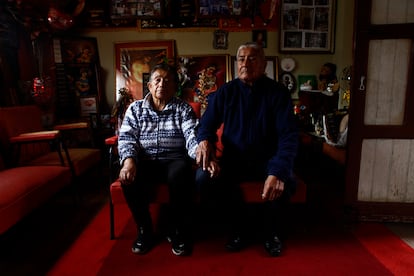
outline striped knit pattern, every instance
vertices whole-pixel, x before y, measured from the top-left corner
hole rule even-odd
[[[122,125],[119,131],[118,147],[121,164],[125,159],[130,157],[141,159],[173,159],[190,157],[195,159],[195,153],[198,143],[197,143],[195,130],[198,123],[198,120],[191,106],[184,101],[178,98],[173,98],[166,106],[163,111],[157,111],[153,109],[150,100],[150,93],[144,99],[136,101],[130,105],[126,112]]]

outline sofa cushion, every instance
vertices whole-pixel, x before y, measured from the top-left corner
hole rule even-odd
[[[100,163],[101,157],[101,153],[99,149],[91,148],[69,148],[68,150],[70,158],[74,167],[75,173],[78,176],[82,174],[94,166]],[[30,161],[24,165],[36,166],[41,165],[49,165],[58,166],[60,165],[59,161],[57,152],[50,152]],[[63,154],[65,165],[68,165],[68,161],[64,153]]]
[[[34,167],[19,167],[7,169],[0,172],[0,233],[4,232],[9,228],[34,209],[42,204],[53,195],[70,183],[71,179],[70,171],[68,167],[58,166],[36,166]]]

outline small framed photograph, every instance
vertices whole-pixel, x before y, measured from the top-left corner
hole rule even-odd
[[[289,72],[283,72],[280,76],[280,81],[289,91],[292,95],[296,90],[297,84],[297,82],[293,74]]]
[[[97,101],[96,97],[81,97],[80,100],[80,112],[82,117],[89,117],[90,115],[98,112],[97,105]]]
[[[111,9],[111,19],[124,18],[161,18],[164,13],[164,0],[150,0],[152,1],[144,0],[126,1],[112,0]]]
[[[216,30],[214,33],[213,48],[216,49],[227,49],[228,47],[228,31],[220,30]]]
[[[240,17],[246,14],[245,8],[247,4],[247,0],[197,0],[197,17],[200,18],[204,17],[209,18],[237,17]]]
[[[333,53],[334,49],[335,6],[335,0],[304,0],[300,1],[282,0],[281,5],[280,43],[280,52],[310,52]]]
[[[298,83],[300,90],[316,90],[318,86],[317,79],[316,75],[298,75]]]
[[[267,48],[267,30],[263,29],[259,30],[253,30],[252,33],[252,41],[255,42],[261,46],[263,47],[261,48]]]

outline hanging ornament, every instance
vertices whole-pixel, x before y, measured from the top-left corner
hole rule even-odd
[[[52,6],[49,10],[48,15],[48,20],[49,24],[53,29],[60,30],[66,30],[73,26],[74,24],[74,20],[72,15],[69,15],[62,12],[53,7]]]

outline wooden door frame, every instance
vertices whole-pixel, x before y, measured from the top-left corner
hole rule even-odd
[[[404,122],[401,126],[364,126],[363,122],[365,107],[365,91],[359,91],[361,76],[367,76],[369,41],[373,39],[379,39],[408,38],[414,40],[414,24],[375,25],[371,25],[371,8],[372,0],[366,1],[355,1],[354,48],[354,63],[352,77],[351,91],[353,91],[351,98],[350,107],[348,138],[346,177],[346,186],[345,203],[352,207],[359,219],[374,220],[407,220],[412,221],[414,218],[414,204],[408,203],[368,202],[358,201],[358,193],[361,155],[363,140],[369,138],[377,138],[414,139],[414,104],[408,105],[414,102],[414,86],[413,82],[408,82],[406,93],[406,111]],[[411,55],[409,63],[409,76],[413,76],[414,72],[414,43],[412,43],[411,50]]]

